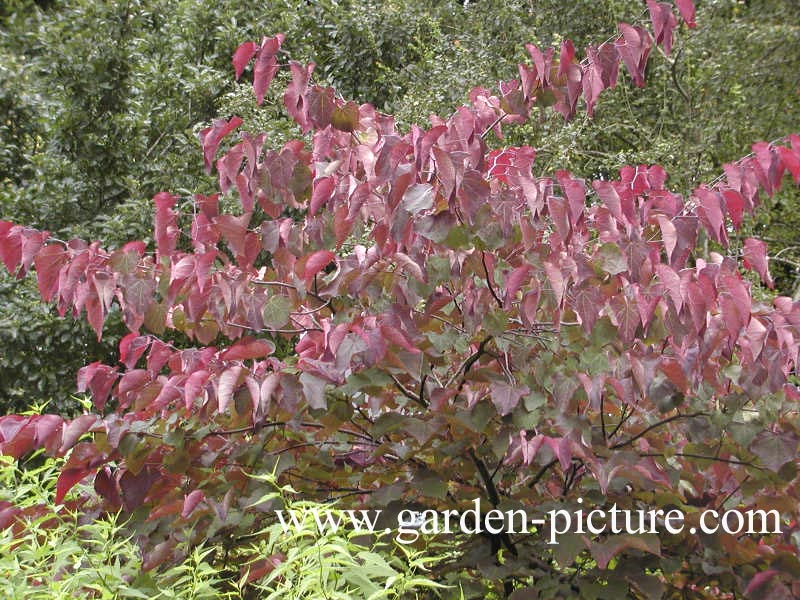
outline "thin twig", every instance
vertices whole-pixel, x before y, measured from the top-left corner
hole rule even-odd
[[[680,93],[686,101],[689,106],[690,116],[693,112],[691,102],[691,98],[681,85],[678,79],[676,70],[679,59],[683,51],[682,47],[678,49],[678,50],[673,61],[671,61],[670,66],[671,73],[672,79],[676,87]]]
[[[615,428],[608,437],[610,438],[615,436],[627,419],[633,414],[633,410],[628,414],[628,405],[624,405],[622,414],[620,420],[615,427]]]
[[[208,432],[204,437],[212,436],[213,435],[220,436],[233,435],[241,433],[245,433],[254,432],[260,429],[268,427],[277,427],[287,425],[287,422],[281,421],[276,422],[271,422],[260,424],[254,424],[249,426],[227,430],[217,430]]]
[[[484,354],[486,345],[491,338],[491,335],[482,341],[476,351],[465,359],[449,379],[444,387],[446,388],[450,388],[460,373],[466,374],[475,362]]]
[[[508,116],[508,114],[504,112],[490,125],[487,128],[480,136],[481,139],[485,139],[485,138],[497,125],[501,123],[504,118]]]
[[[427,403],[403,385],[396,376],[392,374],[391,377],[396,386],[401,392],[404,395],[415,402],[421,405],[422,407],[427,408]]]
[[[549,462],[540,468],[540,470],[534,475],[532,479],[528,484],[528,488],[532,488],[538,483],[551,467],[558,463],[558,459],[554,459]]]
[[[489,274],[485,259],[485,252],[481,251],[481,260],[484,270],[486,276],[486,280],[489,291],[496,301],[499,307],[503,308],[503,303],[497,295],[491,282],[490,274]]]
[[[313,314],[322,310],[330,305],[331,301],[330,299],[325,301],[322,305],[316,308],[305,311],[294,311],[290,314],[292,314],[300,316]]]
[[[646,428],[642,431],[628,439],[611,446],[610,449],[614,450],[631,444],[644,436],[651,431],[661,426],[673,421],[684,418],[693,418],[703,416],[709,416],[708,413],[700,412],[685,414],[677,414],[662,420]]]
[[[797,269],[800,269],[800,263],[781,257],[777,256],[771,256],[767,259],[783,263],[791,266]]]
[[[324,331],[320,328],[316,327],[311,327],[299,329],[274,329],[266,328],[260,329],[227,321],[226,320],[226,325],[259,333],[279,333],[296,334],[305,333],[311,331]]]
[[[671,456],[674,456],[704,460],[708,460],[714,462],[746,466],[762,471],[765,469],[750,462],[742,461],[735,459],[728,459],[719,457],[699,455],[698,454],[677,452]],[[664,454],[658,453],[645,453],[638,455],[641,457],[648,457],[667,458]]]

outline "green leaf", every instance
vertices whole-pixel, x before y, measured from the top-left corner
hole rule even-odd
[[[443,499],[446,497],[448,489],[447,484],[437,475],[433,472],[424,472],[419,474],[415,478],[415,485],[422,493],[426,497]]]
[[[628,271],[628,265],[624,255],[617,244],[612,242],[608,242],[603,245],[598,252],[597,255],[601,268],[607,273],[614,275]]]
[[[165,304],[152,302],[147,308],[144,319],[144,326],[153,333],[160,335],[164,333],[166,326],[166,322],[167,308]]]
[[[535,104],[541,108],[546,108],[552,106],[556,104],[558,100],[554,92],[548,88],[541,91],[537,93]]]
[[[341,131],[350,132],[354,131],[358,127],[359,117],[358,107],[353,101],[349,101],[341,107],[335,107],[331,116],[331,123],[333,127]]]
[[[395,576],[399,573],[391,567],[381,555],[374,552],[366,551],[360,551],[357,555],[363,562],[364,565],[370,573],[370,577],[374,579],[377,578],[384,579]]]
[[[617,340],[617,330],[608,317],[604,317],[597,320],[591,332],[591,344],[599,349],[613,341]]]
[[[433,332],[429,332],[425,334],[432,344],[435,350],[439,353],[444,353],[453,349],[455,342],[459,337],[459,333],[453,329],[446,329],[441,333]]]
[[[406,424],[408,417],[395,412],[389,412],[383,414],[377,419],[372,427],[372,434],[375,438],[379,438],[390,432],[400,429]]]
[[[558,537],[558,544],[554,546],[554,557],[558,563],[559,567],[564,568],[569,567],[574,563],[576,558],[580,552],[586,549],[582,536],[575,533],[567,533]]]
[[[470,235],[468,231],[464,226],[459,225],[454,227],[450,228],[443,243],[447,248],[456,249],[468,248],[470,245]]]
[[[357,391],[374,392],[376,393],[386,386],[392,385],[393,381],[390,375],[384,371],[373,368],[358,371],[348,376],[346,383],[341,390],[345,393],[352,393]]]
[[[483,325],[485,330],[489,335],[498,336],[505,332],[508,324],[508,316],[507,312],[501,309],[489,311],[484,318]]]
[[[139,258],[135,252],[131,251],[126,252],[119,250],[112,254],[109,261],[109,266],[116,272],[122,274],[129,274],[134,272],[138,266]]]
[[[291,300],[287,296],[277,295],[272,295],[263,306],[262,311],[262,316],[265,326],[270,329],[282,329],[289,321],[290,314],[293,307]]]
[[[474,431],[479,432],[483,432],[488,424],[495,415],[496,413],[495,408],[488,402],[482,400],[474,405],[470,413],[469,421],[472,425]]]

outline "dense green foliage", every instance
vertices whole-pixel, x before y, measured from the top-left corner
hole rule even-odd
[[[273,475],[258,476],[264,485],[275,490],[260,499],[302,513],[301,525],[287,532],[277,522],[266,530],[249,535],[250,555],[264,557],[244,564],[236,551],[230,553],[218,547],[195,544],[193,532],[186,530],[183,543],[176,549],[183,558],[168,567],[159,569],[146,565],[130,525],[119,512],[100,515],[82,510],[96,494],[88,485],[77,486],[59,507],[52,507],[57,479],[64,461],[34,456],[18,465],[10,457],[0,456],[0,518],[6,526],[3,510],[11,506],[25,514],[22,521],[0,531],[0,595],[7,600],[64,600],[75,598],[178,600],[244,600],[258,598],[281,600],[313,600],[320,597],[345,600],[392,599],[411,592],[439,587],[425,579],[425,567],[438,559],[397,544],[376,544],[355,536],[352,530],[320,532],[312,511],[327,510],[335,520],[344,518],[333,507],[306,501],[292,501],[293,489],[278,486]]]
[[[0,594],[10,600],[46,600],[76,598],[109,598],[196,599],[234,598],[222,590],[224,577],[209,564],[209,555],[214,551],[197,546],[188,550],[184,561],[160,573],[148,573],[142,570],[142,559],[139,549],[118,515],[105,515],[95,519],[80,512],[80,507],[93,492],[88,486],[80,486],[71,494],[64,506],[51,509],[58,474],[63,461],[33,459],[18,467],[9,457],[0,457],[0,506],[5,508],[11,503],[21,510],[30,511],[24,521],[0,532]]]

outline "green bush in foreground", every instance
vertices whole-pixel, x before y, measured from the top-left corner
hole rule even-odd
[[[426,556],[424,552],[396,543],[391,545],[379,542],[370,548],[356,541],[361,532],[351,528],[320,536],[315,512],[323,511],[329,515],[328,522],[346,523],[346,516],[343,512],[312,501],[287,502],[287,495],[297,493],[286,485],[260,498],[256,503],[282,504],[286,510],[301,516],[289,531],[278,521],[257,534],[261,541],[250,548],[250,555],[265,556],[251,565],[251,580],[267,572],[253,587],[260,592],[259,598],[299,600],[311,598],[324,598],[328,600],[408,598],[417,589],[445,589],[443,585],[435,583],[417,573],[425,570],[426,565],[442,561],[442,554]],[[274,475],[256,476],[268,486],[276,486]]]
[[[189,551],[185,560],[160,573],[143,572],[141,554],[136,544],[117,515],[111,514],[89,521],[74,508],[89,490],[77,488],[71,500],[56,508],[51,508],[62,460],[46,459],[41,466],[30,468],[18,467],[13,459],[2,455],[0,464],[0,507],[12,500],[22,511],[20,522],[0,532],[0,596],[10,599],[111,598],[190,598],[194,599],[233,598],[233,594],[220,592],[222,580],[218,572],[208,561],[214,548],[197,547]],[[17,525],[23,525],[16,538],[12,532]]]
[[[92,519],[79,509],[91,489],[79,485],[62,506],[52,507],[56,484],[63,460],[35,456],[21,467],[10,457],[0,455],[0,524],[10,525],[0,532],[0,597],[11,600],[56,600],[64,598],[229,599],[255,598],[282,599],[385,599],[405,597],[416,588],[441,587],[414,573],[424,568],[422,554],[397,544],[398,555],[355,543],[353,530],[319,535],[312,510],[329,510],[337,522],[342,516],[330,507],[309,502],[290,503],[285,495],[293,490],[280,487],[258,501],[277,503],[304,515],[301,528],[285,532],[279,522],[256,534],[248,555],[265,557],[243,566],[238,583],[232,578],[229,564],[242,564],[233,557],[217,561],[221,548],[184,545],[185,559],[161,571],[145,571],[139,546],[118,514],[108,514]],[[10,511],[18,509],[20,521],[11,524]],[[267,475],[259,479],[274,486],[274,477]]]

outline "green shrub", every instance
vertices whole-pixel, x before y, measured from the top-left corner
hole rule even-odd
[[[431,554],[382,538],[369,546],[356,538],[364,533],[350,528],[341,528],[321,534],[314,513],[323,510],[330,519],[326,522],[347,523],[347,514],[332,506],[309,501],[290,501],[289,496],[297,493],[288,486],[283,486],[259,499],[256,504],[276,502],[284,505],[284,512],[295,511],[302,526],[288,530],[278,521],[258,533],[260,541],[250,548],[253,555],[263,557],[251,565],[268,572],[254,583],[253,588],[259,592],[258,597],[270,600],[310,600],[316,598],[335,600],[361,599],[372,600],[417,597],[413,592],[423,589],[436,590],[446,587],[431,581],[423,575],[428,566],[443,559],[443,553]],[[268,485],[275,486],[275,478],[271,475],[257,477]]]
[[[20,522],[0,532],[0,596],[10,599],[49,600],[72,598],[166,598],[206,599],[234,597],[220,592],[222,579],[207,560],[214,550],[200,546],[190,549],[184,561],[160,573],[143,572],[141,554],[132,534],[116,514],[107,514],[94,519],[80,508],[90,492],[88,487],[80,487],[60,506],[53,506],[56,483],[62,460],[44,459],[38,456],[28,460],[25,467],[18,467],[10,457],[0,456],[0,501],[10,502],[21,510]],[[41,466],[30,466],[35,462],[41,462]]]
[[[186,557],[164,570],[145,571],[135,532],[118,514],[93,515],[91,511],[93,490],[87,485],[77,485],[60,506],[54,506],[55,487],[64,459],[49,459],[38,453],[19,466],[11,457],[0,456],[0,520],[4,510],[20,509],[19,520],[0,532],[0,597],[13,600],[54,600],[72,598],[120,599],[127,598],[196,600],[226,598],[311,600],[315,598],[372,600],[415,597],[414,590],[443,587],[427,580],[422,574],[430,560],[417,550],[397,544],[363,544],[355,539],[355,530],[319,533],[311,511],[326,510],[338,521],[343,515],[329,506],[311,502],[292,502],[287,498],[294,490],[276,487],[273,475],[259,477],[276,490],[259,501],[274,500],[289,510],[307,511],[301,528],[285,532],[278,521],[250,537],[252,541],[228,554],[218,547],[192,544],[193,532],[185,531],[185,541],[176,549]],[[232,571],[230,565],[244,565],[240,571]]]

